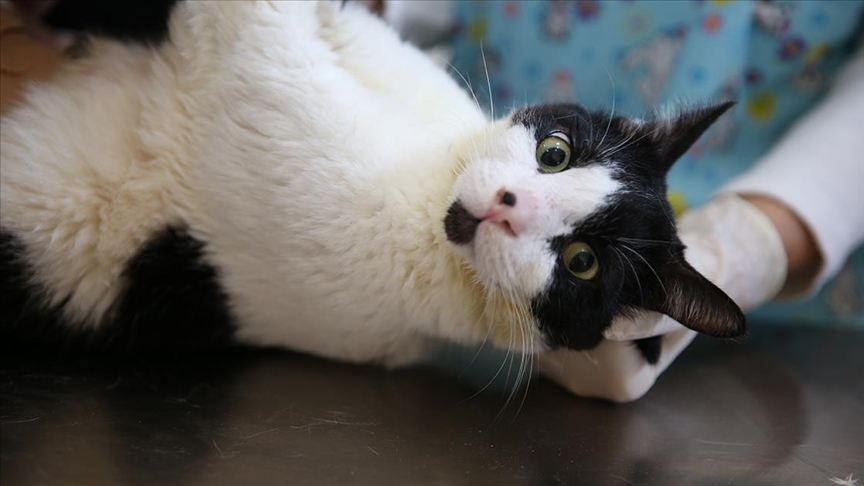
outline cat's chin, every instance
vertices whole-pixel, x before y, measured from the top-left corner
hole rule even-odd
[[[546,291],[554,266],[555,255],[548,254],[546,247],[539,241],[529,238],[513,236],[505,227],[485,221],[479,224],[472,240],[468,244],[451,245],[453,249],[469,266],[478,280],[491,293],[502,295],[527,302],[538,295]]]

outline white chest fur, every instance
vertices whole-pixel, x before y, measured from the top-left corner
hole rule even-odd
[[[454,149],[487,124],[479,109],[441,69],[362,11],[339,12],[338,4],[301,2],[188,2],[179,6],[171,21],[171,43],[156,52],[134,51],[134,74],[107,71],[131,50],[113,45],[96,46],[94,58],[45,89],[32,92],[27,103],[3,122],[3,224],[23,234],[38,275],[57,299],[71,294],[65,311],[78,322],[97,322],[115,297],[123,264],[150,233],[167,223],[182,224],[207,244],[208,258],[219,270],[239,324],[238,338],[249,342],[285,346],[341,359],[401,363],[415,358],[429,335],[467,340],[482,337],[483,331],[469,322],[474,316],[469,284],[445,241],[441,225],[458,161]],[[56,143],[45,154],[26,141],[36,130]],[[38,185],[24,168],[35,159],[45,168],[36,175],[58,182]],[[77,217],[63,217],[48,206],[71,204]],[[36,119],[50,106],[57,124],[40,125]],[[62,120],[73,120],[89,129],[69,130]],[[73,82],[89,88],[72,92]]]

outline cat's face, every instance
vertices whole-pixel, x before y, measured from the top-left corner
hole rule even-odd
[[[451,205],[444,223],[448,240],[473,269],[480,281],[491,291],[528,305],[539,334],[548,346],[587,350],[597,345],[614,317],[643,309],[664,312],[696,331],[727,337],[744,332],[744,317],[733,302],[685,262],[666,194],[666,171],[731,103],[698,109],[667,120],[649,122],[588,111],[577,105],[548,105],[522,109],[494,125],[482,140],[476,140],[453,189]]]

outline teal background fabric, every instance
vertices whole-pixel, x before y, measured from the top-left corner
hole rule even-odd
[[[764,154],[793,121],[817,102],[835,73],[853,51],[864,23],[864,1],[703,1],[575,1],[556,0],[523,2],[509,1],[488,2],[464,1],[456,3],[457,29],[453,41],[454,69],[467,79],[483,107],[489,103],[488,79],[497,115],[519,105],[548,101],[576,101],[590,108],[613,108],[616,113],[643,116],[648,111],[676,102],[701,102],[712,99],[733,99],[739,103],[711,129],[673,169],[669,178],[671,196],[679,203],[690,207],[705,203],[720,185],[743,171]],[[859,250],[819,295],[805,302],[766,306],[753,314],[762,318],[809,323],[849,324],[864,327],[864,251]]]

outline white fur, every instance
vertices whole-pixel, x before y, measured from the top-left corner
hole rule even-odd
[[[430,337],[476,342],[486,337],[515,346],[534,337],[513,332],[527,320],[525,306],[486,290],[497,285],[520,299],[544,287],[556,255],[542,254],[541,240],[594,211],[615,185],[606,169],[578,169],[546,178],[530,171],[536,144],[527,130],[501,122],[491,130],[480,110],[446,73],[363,10],[318,2],[237,2],[185,2],[177,6],[170,25],[171,42],[154,51],[95,40],[91,57],[71,64],[51,82],[30,89],[23,104],[2,119],[0,197],[0,223],[22,240],[50,303],[65,302],[64,313],[79,326],[98,324],[123,288],[122,270],[145,242],[168,224],[182,225],[207,244],[208,260],[218,267],[244,342],[288,347],[343,360],[402,364],[418,358]],[[530,235],[515,243],[483,226],[469,258],[473,271],[446,240],[442,220],[455,193],[477,212],[502,184],[534,191],[545,205]]]

